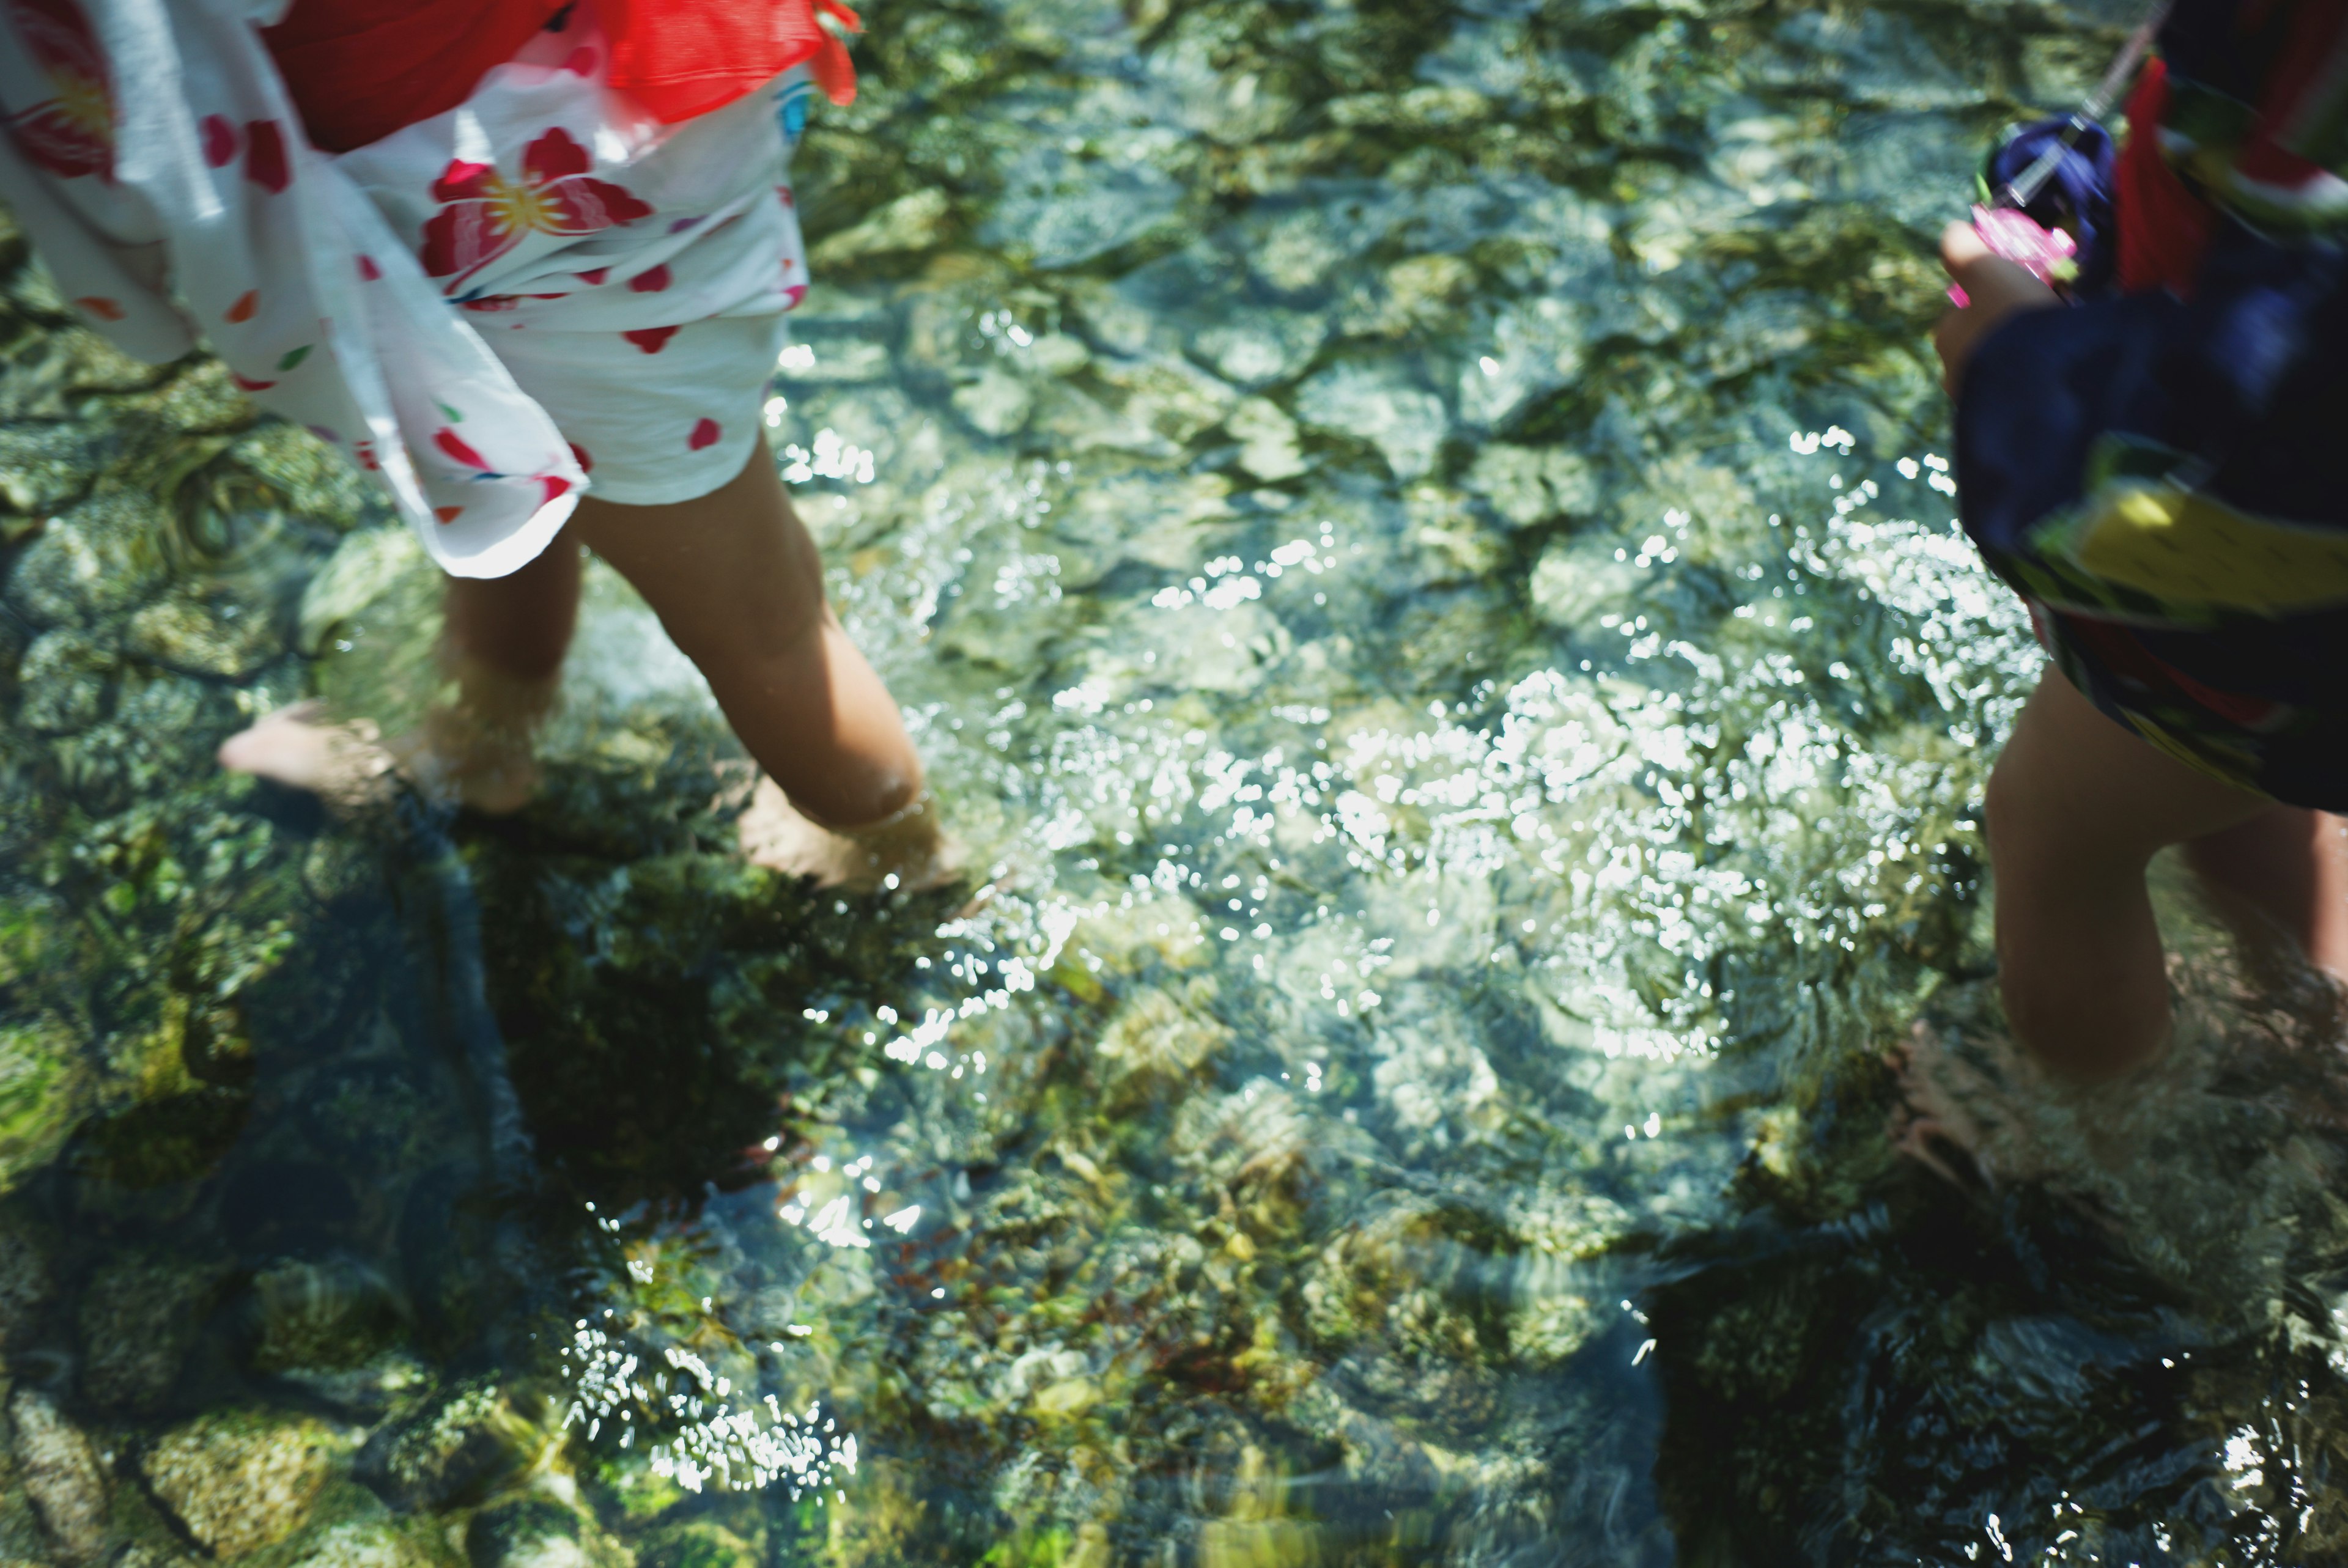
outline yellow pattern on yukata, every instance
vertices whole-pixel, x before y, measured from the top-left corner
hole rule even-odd
[[[2132,484],[2107,486],[2063,528],[2063,555],[2096,578],[2175,605],[2281,616],[2348,600],[2348,530],[2295,526],[2241,511],[2203,494],[2169,487]]]

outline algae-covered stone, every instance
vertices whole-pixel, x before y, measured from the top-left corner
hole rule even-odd
[[[1276,404],[1265,397],[1242,398],[1224,422],[1227,431],[1242,444],[1239,462],[1249,473],[1268,483],[1292,478],[1304,472],[1306,466],[1300,453],[1298,427]]]
[[[265,666],[281,651],[280,638],[264,608],[227,597],[201,597],[181,592],[144,606],[129,619],[123,647],[128,653],[187,673],[240,680]]]
[[[292,1366],[275,1372],[279,1380],[303,1389],[309,1397],[358,1422],[371,1423],[414,1409],[428,1396],[436,1382],[431,1369],[413,1355],[392,1349],[352,1367]]]
[[[13,1450],[22,1485],[58,1557],[67,1563],[88,1563],[101,1558],[108,1543],[107,1479],[89,1440],[47,1396],[36,1390],[19,1389],[8,1402]]]
[[[1155,987],[1139,990],[1126,1002],[1104,1030],[1096,1048],[1104,1112],[1125,1115],[1146,1106],[1172,1107],[1197,1089],[1203,1066],[1228,1044],[1231,1031],[1202,1010],[1208,988],[1195,986],[1187,1003]]]
[[[641,1568],[757,1568],[763,1559],[754,1544],[714,1521],[695,1520],[655,1531],[640,1547],[636,1558]]]
[[[211,748],[233,725],[232,710],[219,689],[178,674],[161,674],[141,679],[134,675],[117,685],[113,713],[103,721],[84,726],[56,748],[58,769],[82,804],[98,811],[117,812],[141,795],[150,797],[208,774],[213,765]]]
[[[303,520],[345,532],[357,528],[369,518],[386,516],[390,509],[386,497],[371,477],[306,429],[288,423],[269,421],[236,441],[226,460],[298,506]]]
[[[1309,425],[1373,446],[1384,456],[1395,477],[1407,480],[1428,474],[1449,427],[1448,415],[1440,397],[1410,381],[1406,372],[1384,363],[1360,364],[1348,362],[1333,366],[1304,384],[1297,395],[1297,413]]]
[[[1276,309],[1254,309],[1201,331],[1194,342],[1194,348],[1223,378],[1245,388],[1257,389],[1292,378],[1308,364],[1328,335],[1329,324],[1324,316]]]
[[[295,646],[304,653],[315,655],[324,650],[329,639],[352,623],[375,602],[409,579],[429,573],[428,559],[411,530],[401,525],[353,532],[343,539],[326,563],[309,579],[298,608]]]
[[[77,1320],[82,1347],[80,1386],[83,1396],[100,1407],[135,1411],[151,1410],[169,1394],[225,1279],[226,1269],[219,1263],[158,1254],[133,1253],[108,1259],[90,1280],[80,1297]]]
[[[546,1445],[547,1436],[515,1409],[494,1381],[479,1380],[451,1388],[410,1416],[374,1433],[357,1458],[354,1474],[396,1508],[440,1508],[486,1495],[505,1479],[529,1467]]]
[[[64,1026],[47,1019],[0,1020],[0,1192],[5,1192],[53,1158],[73,1130],[91,1092],[91,1075],[74,1036]]]
[[[609,1553],[592,1550],[602,1542],[574,1511],[547,1498],[528,1497],[499,1503],[475,1513],[466,1528],[465,1551],[470,1568],[602,1568]]]
[[[253,1281],[253,1305],[259,1333],[252,1361],[257,1371],[354,1368],[376,1355],[399,1329],[400,1307],[390,1286],[376,1271],[349,1257],[324,1260],[286,1259],[259,1270]]]
[[[102,436],[98,431],[66,425],[44,425],[0,429],[0,507],[30,518],[46,516],[81,495],[88,487]],[[7,522],[0,520],[0,532],[7,532]]]
[[[42,734],[68,733],[88,729],[103,717],[107,703],[108,679],[119,664],[119,657],[109,646],[77,628],[58,628],[38,637],[26,651],[18,667],[18,682],[23,693],[18,717],[25,728]]]
[[[1560,448],[1537,449],[1494,442],[1484,446],[1464,479],[1466,488],[1487,497],[1494,508],[1511,525],[1521,528],[1559,517],[1583,515],[1596,503],[1598,489],[1592,470],[1587,459]]]
[[[1615,559],[1622,551],[1610,537],[1595,536],[1559,539],[1545,549],[1535,568],[1528,590],[1535,609],[1548,622],[1588,637],[1599,634],[1598,617],[1630,602],[1652,573],[1627,560]]]
[[[151,497],[118,491],[95,496],[52,522],[21,554],[8,578],[5,599],[36,625],[50,627],[108,617],[140,602],[160,584],[165,569],[161,540],[170,529],[169,517]]]
[[[213,1410],[166,1433],[144,1456],[141,1468],[154,1496],[192,1537],[221,1559],[237,1557],[283,1540],[302,1525],[334,1470],[342,1444],[324,1424],[313,1419],[259,1409]]]
[[[57,1288],[48,1244],[29,1221],[0,1213],[0,1352],[23,1349],[32,1341]]]
[[[7,1445],[0,1444],[0,1563],[26,1565],[30,1568],[48,1568],[54,1558],[49,1540],[26,1492],[19,1468]]]
[[[951,199],[943,190],[932,189],[915,191],[887,203],[854,227],[831,235],[818,243],[810,257],[810,264],[819,270],[834,268],[856,260],[927,249],[938,240],[952,210]]]

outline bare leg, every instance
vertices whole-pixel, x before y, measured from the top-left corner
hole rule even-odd
[[[915,883],[942,873],[936,818],[922,794],[922,768],[894,702],[825,603],[819,552],[790,507],[769,455],[761,447],[735,478],[709,496],[669,506],[633,507],[584,499],[572,530],[643,593],[675,642],[701,669],[738,738],[800,815],[834,832],[812,836],[773,815],[784,803],[766,800],[766,841],[746,844],[762,862],[829,881],[875,881],[892,874]]]
[[[351,804],[375,792],[396,766],[428,788],[492,813],[512,811],[525,804],[536,784],[531,733],[551,706],[562,660],[575,627],[581,577],[579,547],[567,531],[529,564],[502,579],[448,580],[442,661],[458,684],[455,702],[433,709],[415,734],[385,739],[371,720],[329,724],[315,703],[301,703],[269,715],[221,744],[221,765],[312,791],[335,803]]]
[[[444,785],[478,810],[510,813],[526,804],[538,783],[533,751],[534,732],[552,707],[562,661],[575,629],[582,580],[582,555],[572,531],[568,529],[530,563],[501,579],[449,579],[446,590],[442,663],[458,682],[457,701],[429,715],[419,736],[398,750],[409,770],[429,783],[436,773]]]
[[[2170,1009],[2161,942],[2144,881],[2150,856],[2168,845],[2225,834],[2261,815],[2273,803],[2205,775],[2147,744],[2095,708],[2057,671],[2049,670],[2027,704],[1988,785],[1986,824],[1996,885],[1996,936],[2002,990],[2016,1037],[2054,1071],[2085,1081],[2112,1078],[2148,1061],[2167,1040]]]
[[[2304,960],[2348,982],[2348,825],[2337,816],[2275,803],[2238,825],[2195,840],[2184,846],[2188,863],[2240,924],[2265,927],[2288,938]]]

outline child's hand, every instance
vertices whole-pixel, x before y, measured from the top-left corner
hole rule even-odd
[[[1942,361],[1944,387],[1954,396],[1972,355],[1981,340],[2016,312],[2057,306],[2058,297],[2027,270],[1992,252],[1970,223],[1952,223],[1941,235],[1941,252],[1945,269],[1970,301],[1964,307],[1953,307],[1944,313],[1934,330],[1935,346]]]

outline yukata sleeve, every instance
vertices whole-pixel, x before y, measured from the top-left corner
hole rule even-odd
[[[2058,610],[2188,629],[2211,627],[2232,616],[2274,619],[2348,602],[2348,272],[2340,246],[2323,241],[2277,242],[2238,222],[2223,222],[2206,252],[2189,301],[2150,292],[2016,315],[1979,345],[1956,402],[1957,474],[1962,521],[1991,565],[2026,598]]]
[[[284,86],[252,26],[271,8],[250,0],[0,0],[0,193],[82,317],[130,354],[152,361],[178,358],[203,338],[260,407],[300,424],[380,478],[432,558],[457,576],[503,576],[534,558],[561,528],[586,480],[564,440],[469,327],[455,317],[366,196],[306,141]]]

